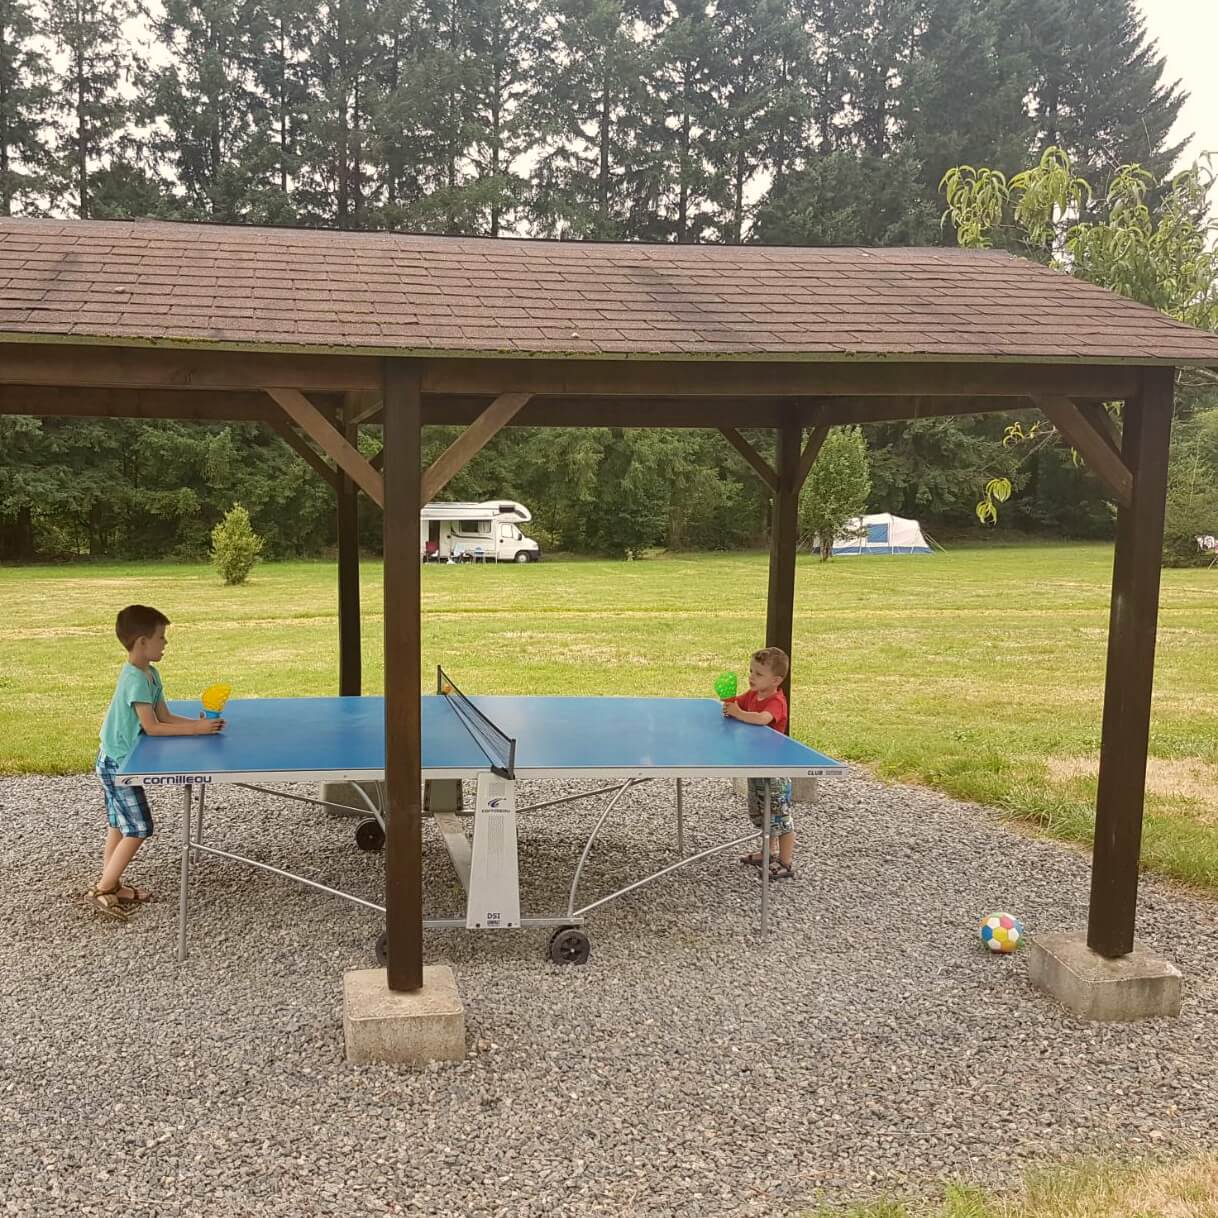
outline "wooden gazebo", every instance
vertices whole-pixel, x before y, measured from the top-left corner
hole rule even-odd
[[[123,222],[0,220],[0,413],[260,422],[275,430],[335,489],[339,527],[340,694],[361,693],[355,501],[359,490],[384,508],[388,987],[407,992],[422,985],[418,510],[504,425],[703,427],[720,429],[770,487],[774,501],[766,641],[791,650],[798,491],[830,426],[1039,407],[1100,477],[1119,507],[1087,943],[1103,957],[1120,958],[1133,949],[1168,450],[1176,368],[1218,365],[1218,338],[1083,282],[1001,253],[937,249],[836,249],[584,244]],[[468,425],[463,435],[427,470],[421,469],[420,427],[436,423]],[[383,425],[383,462],[364,460],[354,443],[361,423]],[[744,427],[777,432],[777,462],[773,468],[740,436]],[[1123,403],[1119,435],[1101,404]]]

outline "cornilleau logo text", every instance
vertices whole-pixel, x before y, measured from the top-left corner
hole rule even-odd
[[[210,775],[165,775],[163,776],[149,776],[144,778],[141,785],[174,785],[207,784],[213,782]]]

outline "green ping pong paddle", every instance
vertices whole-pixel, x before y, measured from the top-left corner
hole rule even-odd
[[[717,677],[714,683],[714,691],[720,699],[725,701],[737,696],[737,676],[733,673],[724,673]]]

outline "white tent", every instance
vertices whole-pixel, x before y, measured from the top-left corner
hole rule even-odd
[[[835,539],[832,549],[832,556],[914,554],[931,554],[931,550],[923,534],[918,521],[895,516],[890,513],[878,513],[854,518],[843,530],[842,535]]]

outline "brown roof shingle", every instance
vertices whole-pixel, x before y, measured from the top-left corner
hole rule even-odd
[[[822,248],[594,244],[137,222],[0,219],[0,340],[55,339],[85,343],[109,338],[354,353],[547,355],[817,359],[904,357],[981,361],[1033,360],[1218,365],[1218,335],[1198,331],[1115,294],[1005,253],[937,248]]]

